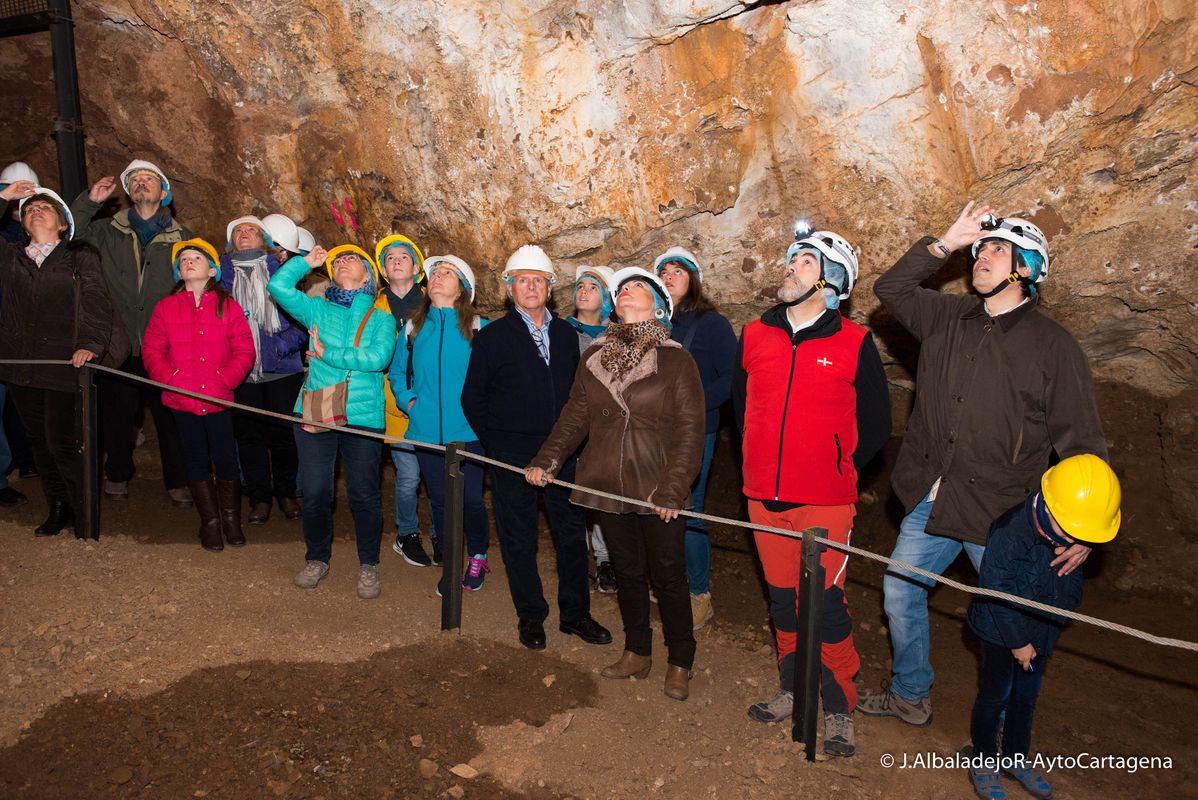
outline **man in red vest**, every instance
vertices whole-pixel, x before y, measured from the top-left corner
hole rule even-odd
[[[733,391],[742,436],[744,489],[752,523],[797,531],[825,528],[831,540],[848,545],[857,501],[857,471],[877,454],[890,435],[890,409],[887,380],[870,332],[840,314],[839,302],[849,297],[858,274],[857,257],[848,242],[833,232],[800,230],[788,253],[778,297],[781,301],[743,329]],[[824,553],[825,587],[820,624],[823,705],[825,717],[825,753],[850,757],[855,751],[852,716],[858,698],[853,680],[859,667],[844,590],[847,553],[830,548]],[[799,539],[758,531],[754,535],[770,595],[770,611],[776,634],[781,687],[772,698],[749,707],[749,717],[762,722],[779,722],[792,715],[798,600],[802,545]]]

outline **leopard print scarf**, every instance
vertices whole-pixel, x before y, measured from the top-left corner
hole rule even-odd
[[[647,320],[641,322],[612,324],[606,330],[604,337],[605,341],[600,354],[600,364],[618,381],[640,362],[648,351],[670,340],[670,332],[657,320]]]

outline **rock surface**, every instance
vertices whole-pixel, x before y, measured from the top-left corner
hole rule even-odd
[[[348,197],[368,241],[403,230],[434,253],[457,252],[484,274],[479,299],[493,305],[501,298],[495,276],[509,252],[526,241],[540,242],[561,263],[644,264],[671,244],[684,244],[704,259],[710,293],[742,323],[771,297],[793,219],[805,216],[843,233],[861,249],[862,275],[851,313],[877,329],[897,386],[909,381],[911,343],[876,306],[871,283],[919,234],[941,232],[969,196],[1030,216],[1051,235],[1054,259],[1044,302],[1082,341],[1098,376],[1162,397],[1174,397],[1198,381],[1196,142],[1198,138],[1198,30],[1193,3],[1180,0],[1013,3],[675,0],[424,2],[269,0],[252,4],[133,0],[78,0],[75,9],[90,175],[113,174],[133,156],[150,157],[171,173],[179,217],[219,242],[228,218],[283,209],[330,244],[346,239],[328,208]],[[47,36],[7,40],[0,62],[10,79],[0,152],[53,175],[53,90]],[[947,286],[963,289],[959,268]]]

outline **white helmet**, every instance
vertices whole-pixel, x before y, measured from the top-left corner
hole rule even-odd
[[[986,228],[985,233],[972,244],[971,255],[976,259],[983,242],[996,239],[1011,242],[1014,246],[1039,254],[1043,261],[1043,265],[1038,271],[1033,282],[1038,283],[1049,274],[1049,253],[1046,237],[1039,227],[1026,220],[1012,217],[995,219],[992,227]]]
[[[303,227],[297,227],[297,237],[298,251],[300,255],[307,255],[315,246],[315,240],[313,234]]]
[[[670,248],[656,258],[653,267],[653,272],[659,275],[663,266],[671,262],[679,262],[695,273],[701,284],[702,280],[702,271],[697,258],[689,251],[681,247],[674,246]]]
[[[599,279],[607,290],[614,293],[614,288],[612,280],[616,272],[609,267],[603,266],[592,266],[584,265],[576,267],[575,280],[575,284],[582,280],[584,276],[591,275]]]
[[[281,213],[272,213],[262,219],[262,223],[270,235],[276,246],[280,246],[292,253],[299,252],[299,243],[298,228],[293,220]]]
[[[547,277],[550,285],[556,283],[556,273],[552,263],[547,255],[539,246],[526,244],[517,249],[507,260],[502,276],[504,280],[510,282],[512,273],[521,270],[536,271],[544,273]]]
[[[165,195],[162,202],[164,206],[169,204],[171,196],[170,183],[162,170],[154,164],[144,160],[134,159],[120,175],[121,183],[127,195],[129,194],[129,179],[132,174],[143,171],[148,171],[158,175],[161,181]]]
[[[56,192],[44,187],[35,187],[34,194],[20,200],[18,206],[18,215],[19,217],[27,201],[36,197],[39,195],[48,196],[61,207],[66,219],[68,228],[64,240],[72,239],[75,229],[73,217],[69,207]]]
[[[656,307],[665,309],[665,319],[658,319],[669,327],[673,311],[673,302],[665,285],[659,276],[639,267],[625,267],[615,272],[610,285],[614,301],[623,285],[632,280],[641,280],[647,283],[656,296],[654,300]]]
[[[842,290],[838,296],[841,300],[848,299],[858,277],[858,259],[852,246],[842,236],[830,231],[813,231],[793,243],[787,251],[786,261],[788,265],[796,252],[813,249],[820,253],[824,258],[845,268],[847,275],[847,286],[837,288]],[[826,280],[826,276],[820,276]]]
[[[39,184],[39,179],[35,172],[25,162],[17,161],[6,166],[0,173],[0,184],[6,184],[10,185],[23,180],[32,182],[35,186]]]
[[[270,247],[272,243],[272,236],[263,221],[256,216],[250,215],[246,215],[235,219],[228,223],[226,231],[226,238],[227,240],[226,251],[231,251],[233,247],[232,238],[233,232],[239,225],[246,224],[252,224],[260,230],[263,236],[265,246]]]
[[[476,282],[474,273],[470,266],[459,257],[452,255],[444,255],[442,256],[432,256],[424,261],[423,268],[426,278],[426,286],[431,279],[432,273],[438,265],[443,263],[451,266],[468,289],[470,302],[475,300],[475,286]]]

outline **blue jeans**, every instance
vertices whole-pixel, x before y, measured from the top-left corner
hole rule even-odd
[[[929,695],[934,678],[934,672],[930,662],[930,641],[927,596],[933,581],[893,567],[883,578],[884,609],[887,616],[893,651],[893,673],[890,690],[908,701],[915,702]],[[964,549],[976,571],[984,553],[983,546],[948,537],[925,533],[925,528],[934,503],[925,497],[902,521],[892,558],[941,575]]]
[[[7,474],[12,461],[12,454],[3,425],[0,419],[0,489],[8,488],[9,484]],[[0,417],[2,418],[7,396],[7,385],[0,381]]]
[[[392,461],[396,471],[394,494],[394,519],[397,533],[403,537],[420,531],[417,509],[418,505],[417,496],[420,479],[419,461],[411,445],[392,445],[390,448]]]
[[[379,470],[382,441],[339,431],[308,433],[296,424],[294,432],[299,458],[299,471],[304,492],[302,511],[303,532],[307,547],[306,560],[328,563],[331,557],[335,463],[340,452],[350,508],[353,516],[359,562],[363,565],[375,565],[379,562],[382,522]]]
[[[1047,659],[1037,656],[1033,661],[1034,671],[1025,671],[1008,648],[982,640],[981,644],[981,658],[979,688],[971,716],[971,737],[974,755],[992,757],[999,755],[1011,757],[1028,755],[1034,712]],[[1002,730],[1002,743],[997,741],[1000,726]]]
[[[691,594],[700,594],[709,592],[709,580],[711,545],[705,521],[687,517],[685,525],[685,560]],[[716,431],[705,434],[703,454],[699,476],[692,488],[692,511],[704,513],[706,489],[716,441]]]

